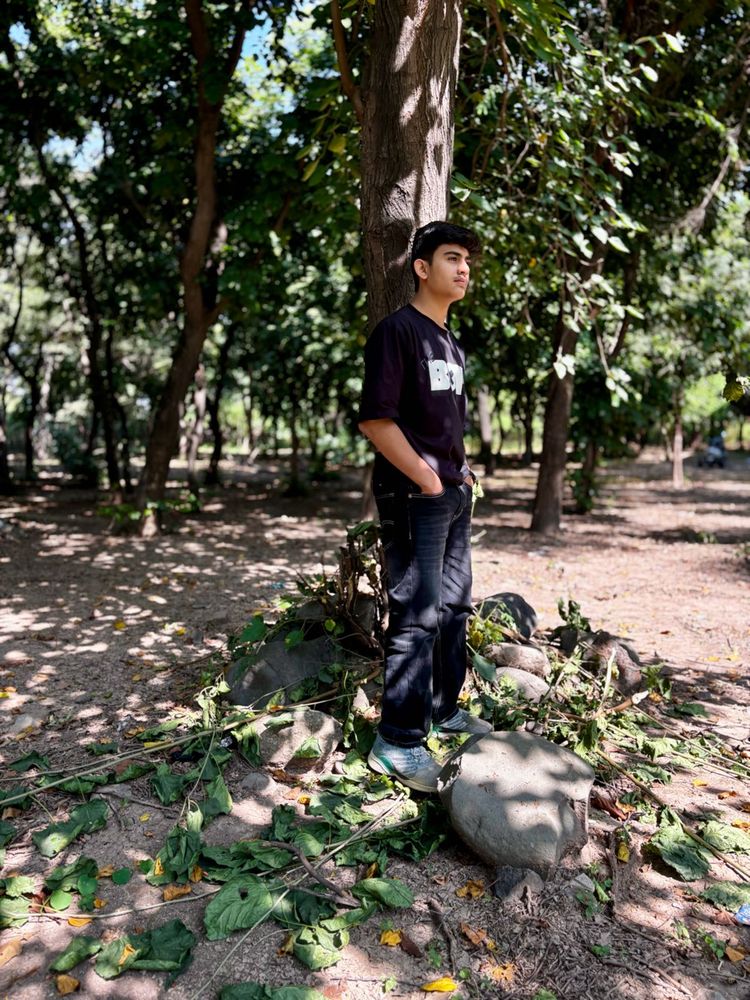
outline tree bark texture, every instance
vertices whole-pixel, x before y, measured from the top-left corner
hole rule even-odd
[[[556,533],[560,527],[564,493],[567,439],[573,392],[573,375],[568,371],[562,380],[553,369],[551,376],[544,418],[543,445],[530,530],[544,534]],[[564,355],[574,355],[578,335],[567,326],[561,309],[556,325],[555,354],[559,351]]]
[[[373,30],[362,95],[363,110],[361,167],[363,248],[370,327],[409,301],[415,291],[409,261],[409,242],[414,230],[427,222],[447,219],[453,148],[454,109],[462,20],[461,0],[390,0],[375,5]]]
[[[214,282],[203,283],[209,251],[217,229],[217,197],[215,163],[217,136],[226,89],[235,71],[245,34],[244,28],[237,29],[223,68],[221,93],[213,102],[207,95],[207,76],[211,74],[213,87],[216,83],[216,58],[201,0],[184,0],[197,74],[197,114],[194,162],[195,192],[195,207],[186,241],[180,257],[180,272],[183,294],[183,324],[163,392],[156,409],[146,451],[146,460],[139,488],[139,503],[163,499],[171,460],[177,448],[179,435],[179,409],[197,369],[208,330],[218,314]]]

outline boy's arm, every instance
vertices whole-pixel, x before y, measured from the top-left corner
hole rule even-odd
[[[381,454],[410,480],[418,485],[424,494],[437,494],[443,491],[443,484],[438,475],[414,449],[393,419],[383,418],[359,422],[359,428]]]

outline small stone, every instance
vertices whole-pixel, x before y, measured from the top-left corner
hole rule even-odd
[[[273,717],[258,721],[257,726],[260,744],[260,753],[263,763],[275,767],[286,767],[293,764],[301,769],[323,762],[330,756],[343,737],[343,729],[339,722],[326,714],[309,708],[293,710],[291,722],[282,728],[269,728],[269,723],[273,723]]]
[[[495,679],[496,683],[505,678],[512,683],[513,687],[517,689],[520,696],[531,702],[538,702],[546,695],[549,688],[546,682],[528,671],[509,667],[498,668]]]
[[[549,663],[543,650],[534,646],[511,643],[499,643],[489,647],[485,654],[487,659],[501,667],[507,667],[524,670],[539,677],[543,678],[549,673]]]
[[[248,658],[244,657],[233,664],[228,673],[230,688],[229,699],[233,704],[265,707],[273,695],[281,689],[291,688],[306,678],[317,676],[323,667],[341,659],[341,650],[328,638],[324,636],[313,639],[305,640],[289,650],[283,639],[273,639],[262,647],[256,660],[248,663]]]
[[[483,618],[496,617],[495,612],[505,612],[512,618],[519,633],[526,639],[530,639],[538,627],[538,617],[533,607],[520,595],[510,592],[504,592],[485,598],[479,606],[479,613]]]
[[[521,899],[525,891],[538,894],[544,889],[544,881],[537,873],[529,869],[520,869],[507,866],[499,866],[496,871],[496,875],[492,887],[493,895],[503,901]]]
[[[586,892],[593,893],[595,890],[595,884],[591,878],[584,873],[579,873],[570,881],[566,887],[566,892],[571,895],[575,896],[579,892]]]

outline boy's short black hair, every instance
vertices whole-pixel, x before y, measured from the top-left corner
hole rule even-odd
[[[467,250],[470,256],[477,256],[481,250],[481,243],[477,235],[467,228],[442,221],[435,221],[427,224],[416,230],[412,242],[410,261],[412,269],[415,261],[421,259],[431,263],[434,252],[440,246],[446,244],[456,244]],[[419,290],[419,279],[414,271],[415,290]]]

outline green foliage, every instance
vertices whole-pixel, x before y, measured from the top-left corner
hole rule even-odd
[[[105,979],[114,979],[129,969],[160,972],[165,971],[169,973],[165,983],[168,987],[191,961],[193,948],[196,939],[194,934],[186,928],[182,921],[175,919],[161,926],[139,934],[127,934],[107,944],[100,950],[94,967],[97,974]]]
[[[67,973],[83,961],[99,953],[103,947],[103,943],[100,939],[82,935],[74,938],[60,955],[49,965],[49,971],[56,973]]]
[[[750,884],[746,883],[726,882],[717,882],[700,892],[700,898],[704,899],[723,909],[735,913],[743,904],[750,903]]]
[[[648,849],[654,852],[685,881],[693,881],[706,875],[709,870],[709,854],[684,832],[682,825],[669,810],[663,810],[658,829],[647,844]]]
[[[257,982],[245,982],[240,984],[224,987],[219,995],[219,1000],[324,1000],[324,995],[311,987],[297,986],[288,986],[274,987],[261,984]]]
[[[67,821],[51,824],[43,830],[32,833],[32,840],[42,855],[48,858],[58,854],[79,837],[86,833],[94,832],[104,827],[109,811],[107,803],[101,799],[97,799],[83,804],[75,808]]]
[[[269,918],[272,914],[280,885],[252,876],[244,876],[243,878],[229,882],[209,902],[204,915],[204,926],[209,940],[216,940],[228,936],[236,930],[252,928]]]

